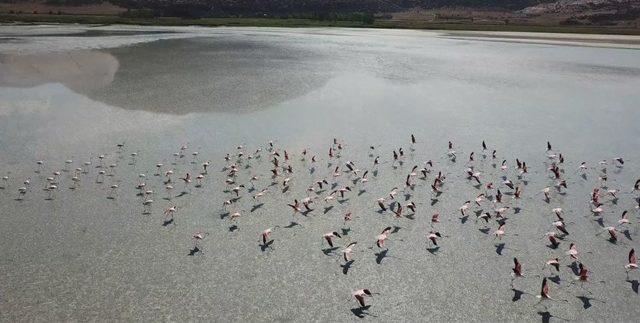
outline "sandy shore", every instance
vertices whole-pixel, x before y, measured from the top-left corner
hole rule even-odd
[[[447,37],[452,37],[458,39],[477,39],[489,41],[496,41],[520,43],[557,45],[588,46],[597,47],[620,48],[640,49],[640,36],[626,35],[607,35],[585,34],[542,33],[508,32],[460,31],[447,31],[442,33]]]

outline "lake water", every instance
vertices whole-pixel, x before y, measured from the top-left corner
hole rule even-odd
[[[168,28],[109,26],[0,26],[0,174],[9,176],[0,192],[0,321],[91,320],[206,320],[331,321],[358,320],[350,292],[366,286],[379,293],[368,313],[380,320],[540,320],[549,315],[572,320],[633,320],[640,314],[638,293],[626,279],[624,268],[629,248],[638,247],[636,195],[624,193],[617,204],[606,203],[605,225],[615,223],[624,208],[632,212],[631,236],[614,245],[606,240],[590,211],[589,194],[598,183],[598,160],[609,159],[608,187],[629,191],[640,174],[640,40],[631,36],[618,41],[579,35],[559,40],[520,34],[507,36],[419,31],[321,28]],[[463,176],[469,152],[476,151],[477,168],[498,184],[502,174],[480,155],[482,139],[512,166],[515,158],[527,161],[531,170],[520,213],[512,215],[504,252],[497,254],[494,239],[478,230],[483,225],[459,220],[459,206],[479,193]],[[272,141],[293,155],[292,189],[283,193],[276,185],[262,207],[254,210],[248,193],[236,208],[244,213],[235,230],[221,205],[230,195],[224,192],[224,155],[242,144],[248,154]],[[275,230],[273,249],[262,251],[258,245],[260,231],[276,225],[285,226],[291,221],[289,203],[304,196],[308,184],[330,174],[326,153],[334,138],[341,138],[345,147],[341,163],[352,159],[362,170],[371,168],[370,145],[384,162],[369,188],[323,214],[321,207],[308,217],[296,215],[299,226]],[[593,273],[589,293],[569,283],[573,275],[564,261],[560,285],[552,284],[552,292],[569,303],[552,303],[545,311],[530,294],[514,302],[509,277],[513,257],[519,257],[528,276],[515,282],[518,290],[537,295],[544,262],[554,255],[563,255],[570,241],[579,244],[584,262]],[[375,199],[402,185],[411,167],[430,159],[448,175],[447,192],[432,206],[429,185],[418,186],[410,199],[419,203],[416,219],[397,219],[376,212]],[[202,187],[167,202],[160,176],[153,176],[156,163],[163,163],[180,175],[198,172],[205,159],[213,163]],[[357,214],[345,241],[359,241],[355,264],[347,275],[343,274],[339,255],[324,255],[321,234],[342,227],[344,212]],[[538,193],[552,182],[547,175],[546,140],[565,155],[569,193],[545,204]],[[545,247],[544,233],[552,229],[553,206],[565,209],[572,234],[557,252]],[[73,171],[62,172],[54,199],[46,200],[43,184],[52,171],[78,167],[90,159],[92,164],[77,188],[71,190]],[[434,212],[442,213],[443,248],[435,255],[425,251],[425,235]],[[147,184],[157,192],[151,215],[142,215],[141,199],[135,195],[139,172],[147,174]],[[265,151],[240,175],[245,183],[254,174],[264,174],[256,188],[269,187],[269,157]],[[377,263],[375,236],[388,224],[402,227],[391,238],[388,257]],[[198,255],[188,257],[192,233],[199,230],[209,232]],[[306,147],[321,159],[316,173],[310,174],[299,153]],[[95,183],[100,154],[106,155],[104,164],[118,164],[102,184]],[[162,209],[174,202],[179,208],[174,224],[163,226]],[[392,166],[391,151],[402,146],[407,153],[405,164]],[[455,143],[460,157],[454,164],[445,155],[449,139]],[[28,177],[34,184],[23,200],[17,200],[19,188]],[[575,172],[582,160],[593,167],[585,179]],[[188,156],[169,166],[183,144]],[[117,199],[107,199],[112,183],[120,186]],[[624,168],[614,168],[611,158],[624,156]],[[45,170],[35,174],[37,160],[45,160]],[[414,151],[410,150],[409,135],[419,138]],[[199,151],[197,163],[190,163],[192,151]],[[115,144],[125,142],[125,150],[119,152]],[[580,297],[592,297],[588,307]],[[515,180],[515,169],[506,176]]]

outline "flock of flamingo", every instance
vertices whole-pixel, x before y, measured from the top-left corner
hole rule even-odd
[[[619,264],[620,271],[629,277],[638,267],[633,238],[636,233],[640,203],[640,178],[631,188],[608,188],[608,168],[623,172],[625,159],[618,157],[592,162],[580,162],[577,168],[566,169],[565,155],[548,143],[541,151],[547,160],[543,173],[549,186],[531,192],[525,188],[531,175],[530,164],[523,160],[508,161],[499,157],[498,152],[482,141],[477,147],[478,153],[470,152],[460,163],[456,145],[450,141],[440,157],[417,165],[406,165],[408,156],[420,146],[415,136],[410,135],[409,153],[401,148],[386,152],[379,152],[379,146],[369,146],[368,161],[359,163],[345,159],[346,143],[336,138],[323,153],[313,153],[308,147],[296,155],[271,141],[256,150],[238,146],[221,161],[224,180],[220,185],[226,197],[222,205],[221,219],[228,218],[230,231],[237,230],[242,221],[252,221],[239,202],[248,200],[255,209],[261,207],[262,201],[278,194],[283,196],[293,184],[307,189],[305,194],[281,206],[293,215],[290,226],[300,225],[292,219],[317,215],[327,217],[335,204],[348,204],[350,199],[358,199],[385,169],[405,170],[397,185],[390,187],[387,194],[370,201],[371,210],[339,214],[347,229],[329,229],[321,238],[328,247],[322,252],[339,254],[344,275],[358,258],[357,253],[372,250],[387,251],[387,240],[392,239],[398,227],[392,224],[400,219],[421,217],[429,221],[430,229],[424,233],[426,248],[432,254],[439,252],[442,240],[452,237],[441,232],[439,225],[443,217],[458,217],[463,224],[471,214],[480,231],[499,242],[518,238],[510,233],[510,219],[518,217],[522,207],[519,201],[526,195],[548,206],[535,211],[553,216],[543,242],[552,254],[544,264],[527,263],[525,259],[514,257],[512,273],[503,273],[513,287],[521,277],[531,276],[540,278],[540,290],[520,293],[533,295],[538,299],[534,306],[551,302],[569,302],[553,294],[555,289],[574,285],[589,292],[584,286],[592,281],[589,264],[582,261],[580,242],[570,238],[573,222],[565,219],[566,211],[553,204],[563,199],[570,186],[568,179],[571,175],[594,186],[589,196],[583,202],[591,204],[592,220],[600,226],[593,234],[610,243],[626,242],[619,245],[620,252],[627,255],[628,262]],[[107,199],[117,200],[123,185],[134,186],[141,214],[153,214],[158,203],[162,203],[163,226],[171,225],[180,209],[174,201],[205,184],[213,165],[210,161],[203,161],[199,153],[183,145],[163,162],[148,167],[154,170],[153,174],[140,173],[135,180],[125,183],[109,179],[118,177],[118,170],[127,158],[132,166],[138,162],[138,152],[126,153],[125,143],[116,145],[114,154],[99,155],[82,162],[69,159],[58,169],[50,169],[48,161],[40,160],[34,162],[37,184],[30,178],[18,179],[3,175],[0,188],[7,192],[15,191],[15,201],[39,200],[35,187],[41,187],[47,201],[59,198],[66,189],[79,190],[85,185],[104,185]],[[447,165],[463,165],[458,172],[477,193],[461,199],[459,209],[446,213],[425,214],[420,208],[424,200],[435,206],[441,195],[456,192],[448,186]],[[376,215],[389,218],[390,224],[368,241],[347,241],[349,226],[353,219]],[[255,233],[261,251],[273,250],[279,224]],[[368,302],[377,294],[367,287],[352,292],[361,313],[369,309]],[[602,212],[607,208],[617,208],[619,199],[634,199],[635,209],[620,209],[618,219],[607,219]],[[204,230],[192,234],[193,247],[188,255],[203,254],[202,241],[210,234]],[[297,183],[294,173],[305,173],[315,179],[305,183]],[[178,171],[180,164],[192,165],[189,171]],[[264,167],[261,173],[254,172],[258,163]],[[424,194],[415,192],[418,187],[426,188]],[[564,264],[572,270],[563,274]],[[633,280],[635,293],[638,287],[637,280]],[[598,178],[595,184],[588,181],[592,178]],[[560,275],[569,275],[569,279],[561,279]]]

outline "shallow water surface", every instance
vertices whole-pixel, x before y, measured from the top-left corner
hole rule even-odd
[[[549,315],[572,320],[632,320],[638,316],[638,293],[625,275],[626,254],[631,247],[638,248],[636,194],[629,194],[640,168],[640,56],[635,48],[599,47],[601,41],[584,46],[496,41],[435,32],[351,29],[86,27],[82,26],[0,26],[0,174],[8,176],[0,191],[0,282],[0,320],[209,320],[328,321],[357,320],[360,313],[349,293],[364,286],[378,292],[368,313],[379,320],[541,320]],[[519,214],[510,214],[504,248],[482,230],[473,213],[467,222],[460,219],[459,206],[482,192],[464,177],[470,152],[476,153],[475,169],[498,185],[503,180],[498,164],[505,158],[511,168],[504,175],[516,182],[515,158],[527,161],[531,172],[519,183],[525,190]],[[307,186],[324,177],[332,179],[333,168],[351,159],[362,170],[371,170],[376,154],[383,161],[363,192],[352,191],[347,199],[326,210],[321,197],[313,213],[292,217],[288,203],[306,196]],[[397,196],[404,205],[406,192],[419,208],[413,219],[377,213],[375,200],[402,184],[412,167],[430,159],[447,175],[446,191],[434,204],[429,186],[435,174]],[[608,242],[592,215],[588,198],[601,173],[598,161],[608,159],[608,187],[624,190],[616,204],[606,199],[604,225],[615,223],[624,208],[632,212],[630,234],[615,244]],[[226,211],[221,204],[234,194],[225,191],[225,154],[236,154],[238,144],[247,155],[262,147],[261,158],[243,161],[238,181],[249,185],[251,175],[260,175],[254,189]],[[345,227],[341,216],[348,211],[356,216],[339,245],[358,240],[354,265],[345,276],[339,251],[323,253],[322,234]],[[554,182],[548,176],[547,139],[566,157],[567,195],[555,195],[550,203],[543,203],[540,191]],[[544,261],[555,255],[563,257],[562,282],[551,286],[553,294],[570,302],[535,306]],[[569,259],[563,256],[570,241],[578,244],[592,276],[589,293],[573,285]],[[271,182],[268,141],[292,155],[291,189],[282,190],[284,175]],[[572,233],[557,251],[545,247],[544,233],[552,229],[552,207],[563,207]],[[438,211],[443,219],[437,228],[446,235],[435,254],[424,249],[431,216]],[[147,187],[155,191],[152,213],[146,216],[135,186],[144,172]],[[157,162],[175,170],[175,192],[170,201],[161,176],[153,176]],[[516,281],[515,288],[526,292],[519,301],[510,287],[512,258],[521,258],[527,277]],[[389,241],[388,257],[382,257],[374,244],[376,235],[386,226],[399,226]],[[186,188],[177,177],[200,172],[206,160],[212,163],[201,187]],[[55,170],[60,170],[59,187],[50,201],[42,186]],[[260,249],[259,232],[275,225],[273,248]],[[327,153],[334,137],[344,142],[341,160],[329,160]],[[196,230],[209,233],[201,243],[202,253],[188,256]],[[164,226],[163,208],[178,206],[173,222]],[[391,151],[402,146],[405,152],[404,164],[392,163]],[[249,196],[266,187],[270,190],[261,207]],[[454,141],[459,158],[454,163],[446,156],[448,140]],[[497,169],[487,150],[482,158],[481,140],[497,151]],[[311,174],[309,157],[300,160],[305,147],[319,160]],[[33,184],[20,201],[18,189],[28,177]],[[88,170],[74,186],[72,179],[75,166]],[[238,210],[244,214],[234,225],[225,212]],[[584,179],[576,170],[583,160],[591,166]],[[343,172],[336,185],[349,185],[352,175]],[[624,156],[624,168],[614,167],[612,157]],[[108,199],[113,183],[119,186],[116,199]],[[114,168],[98,183],[100,169]],[[185,144],[185,158],[172,157]],[[418,144],[410,148],[409,134],[417,136]],[[594,297],[588,307],[580,297]],[[41,172],[35,161],[46,161]]]

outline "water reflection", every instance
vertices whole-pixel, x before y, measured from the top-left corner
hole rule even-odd
[[[112,54],[93,50],[86,51],[74,51],[58,53],[46,53],[21,55],[13,54],[0,57],[0,87],[32,87],[48,83],[60,83],[72,90],[78,92],[91,91],[105,87],[113,82],[115,75],[119,68],[118,60]]]
[[[234,40],[219,38],[166,40],[107,50],[85,50],[31,54],[12,54],[0,56],[0,87],[32,87],[48,83],[60,83],[75,92],[104,103],[130,110],[144,110],[163,113],[180,114],[195,112],[243,112],[266,108],[302,95],[321,86],[330,78],[329,72],[322,69],[322,55],[307,50],[270,44],[264,41]]]
[[[184,114],[194,112],[246,112],[269,107],[304,94],[324,84],[330,76],[322,68],[322,55],[307,50],[273,45],[266,41],[236,40],[221,38],[198,38],[181,40],[166,40],[113,49],[108,52],[117,58],[121,67],[113,82],[103,88],[88,89],[81,92],[94,99],[127,109],[177,114]]]
[[[489,88],[500,90],[500,97],[507,97],[512,89],[536,89],[557,81],[566,95],[575,90],[572,86],[585,87],[584,80],[608,81],[604,85],[618,83],[617,93],[623,94],[631,82],[636,83],[640,74],[637,57],[629,50],[589,49],[574,47],[512,44],[440,38],[411,31],[394,31],[389,38],[391,31],[348,30],[336,29],[329,33],[319,30],[303,31],[284,29],[220,29],[183,30],[172,35],[166,31],[145,35],[143,31],[103,30],[72,33],[83,37],[24,37],[17,40],[30,42],[23,45],[11,44],[0,48],[0,52],[17,51],[0,57],[0,87],[31,87],[48,83],[59,83],[79,94],[111,106],[132,110],[177,114],[200,112],[218,112],[241,113],[269,109],[322,88],[330,80],[347,75],[368,75],[404,86],[420,84],[437,85],[452,81],[466,86],[466,92]],[[46,49],[58,52],[32,54],[18,54],[21,47]],[[367,77],[354,80],[365,88],[374,88]],[[65,46],[71,48],[109,47],[101,50],[94,49],[59,51]],[[528,91],[527,95],[533,99],[539,91]],[[177,39],[157,38],[167,36],[181,37]],[[18,35],[26,31],[14,30],[13,34]],[[373,101],[371,110],[379,103]],[[344,93],[345,99],[353,93]],[[85,47],[79,45],[80,38]]]

